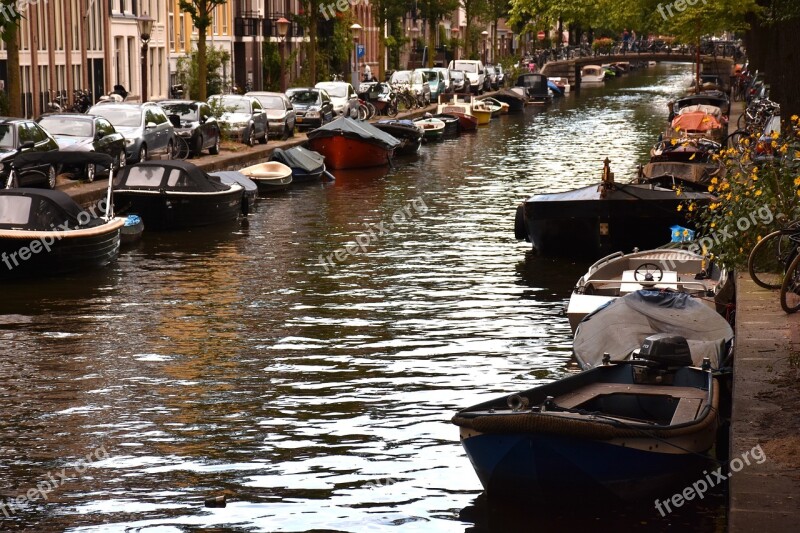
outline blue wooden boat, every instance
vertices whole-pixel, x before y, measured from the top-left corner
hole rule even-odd
[[[540,503],[635,500],[669,495],[689,480],[701,478],[710,460],[706,455],[714,443],[718,426],[719,386],[710,369],[693,367],[686,339],[662,333],[646,339],[640,350],[640,358],[605,364],[554,382],[478,404],[458,412],[452,420],[460,429],[461,442],[487,494],[490,499],[536,501]]]

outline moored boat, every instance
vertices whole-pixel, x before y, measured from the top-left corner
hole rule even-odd
[[[460,131],[460,122],[459,117],[449,114],[437,114],[432,116],[432,118],[440,120],[445,123],[444,136],[455,136],[459,135]]]
[[[460,429],[460,440],[489,498],[498,501],[553,503],[568,501],[613,502],[638,501],[671,491],[697,477],[710,460],[707,454],[715,442],[721,389],[710,368],[693,366],[685,339],[675,336],[654,335],[642,341],[637,360],[606,364],[553,382],[481,403],[458,412],[451,421]]]
[[[485,97],[481,100],[495,106],[500,106],[500,114],[508,114],[509,112],[510,105],[493,97]]]
[[[395,148],[394,155],[409,155],[417,153],[422,143],[423,133],[422,129],[412,121],[407,119],[384,119],[373,123],[373,126],[385,132],[399,140],[400,144]]]
[[[285,190],[291,186],[293,177],[293,172],[291,168],[281,163],[274,161],[270,161],[242,168],[239,172],[254,182],[258,188],[259,194],[268,194],[278,192]]]
[[[495,94],[494,98],[499,101],[508,105],[509,107],[508,112],[511,113],[523,112],[526,101],[524,97],[516,92],[515,92],[510,89],[503,89]]]
[[[439,140],[443,138],[445,130],[445,123],[441,120],[434,118],[422,118],[414,121],[414,123],[420,127],[423,131],[423,138],[427,141]]]
[[[71,154],[71,161],[110,168],[108,188],[105,201],[85,210],[63,191],[28,188],[0,189],[0,280],[51,276],[102,267],[114,261],[118,255],[125,218],[115,216],[110,200],[113,171],[111,157],[105,154],[88,152]],[[61,152],[28,152],[17,155],[11,163],[10,175],[26,165],[59,164]]]
[[[550,102],[551,98],[551,94],[549,89],[547,76],[539,73],[526,73],[518,76],[515,85],[511,90],[522,96],[528,104],[542,104]]]
[[[366,122],[361,122],[345,117],[339,117],[333,121],[308,133],[308,142],[309,148],[323,155],[329,168],[334,169],[361,168],[388,165],[394,150],[401,142],[396,138]]]
[[[563,94],[567,94],[570,92],[571,86],[568,78],[564,77],[549,77],[549,81],[553,83],[560,91]]]
[[[587,84],[600,84],[604,82],[606,77],[606,72],[600,65],[586,65],[581,70],[580,85]]]
[[[175,160],[155,160],[124,167],[119,173],[114,183],[114,204],[117,211],[139,215],[149,230],[166,230],[212,225],[236,220],[245,208],[244,189],[238,182],[227,186],[217,177],[212,177],[191,163]]]
[[[517,239],[530,241],[539,254],[592,258],[598,258],[618,250],[646,249],[657,248],[669,240],[669,228],[675,225],[692,226],[684,211],[679,211],[678,206],[685,202],[692,201],[699,205],[707,204],[714,197],[709,193],[686,191],[679,195],[673,190],[645,184],[624,184],[614,182],[607,159],[601,183],[559,193],[538,194],[525,201],[518,207],[515,220],[515,235]]]
[[[471,94],[439,94],[437,113],[442,114],[452,114],[457,116],[464,115],[468,115],[474,117],[477,121],[477,125],[485,125],[489,123],[491,118],[491,110],[487,108],[482,104],[475,100]]]
[[[324,158],[321,154],[300,146],[295,146],[285,150],[278,148],[274,149],[270,157],[270,161],[275,161],[284,164],[292,169],[292,183],[315,182],[321,179],[326,169]]]
[[[616,252],[595,262],[579,280],[574,288],[567,307],[567,315],[573,333],[582,319],[590,313],[612,300],[641,289],[661,290],[682,292],[699,298],[710,305],[715,307],[717,296],[728,279],[727,271],[721,268],[709,257],[679,248],[663,248],[654,250],[638,251],[627,254]]]
[[[242,214],[246,215],[250,213],[253,209],[258,196],[258,185],[252,180],[240,172],[236,171],[220,171],[209,173],[209,176],[218,177],[223,184],[230,185],[237,183],[243,187],[243,193]]]

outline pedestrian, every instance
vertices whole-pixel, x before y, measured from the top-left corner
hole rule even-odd
[[[364,81],[368,82],[372,80],[372,75],[370,66],[365,62],[363,65],[364,65]]]

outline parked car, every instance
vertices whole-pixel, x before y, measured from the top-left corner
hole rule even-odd
[[[298,128],[311,128],[318,127],[328,122],[332,121],[335,114],[330,97],[324,89],[308,88],[294,88],[288,90],[286,94],[293,106],[297,116],[297,124]]]
[[[448,70],[449,74],[452,81],[452,91],[456,93],[465,93],[469,92],[469,81],[467,77],[465,72],[461,70]]]
[[[17,154],[31,151],[42,152],[58,151],[58,144],[52,136],[32,120],[4,117],[0,117],[0,181],[0,187],[5,187],[11,168],[11,164]],[[17,168],[15,186],[21,187],[42,184],[51,189],[55,188],[57,172],[55,165],[46,163],[39,165],[30,165],[18,170]]]
[[[506,75],[501,64],[495,65],[495,69],[497,76],[497,80],[498,88],[504,87],[506,82]]]
[[[293,106],[286,95],[282,93],[272,92],[254,92],[247,92],[244,96],[250,96],[259,100],[267,115],[269,132],[279,134],[284,141],[287,137],[294,136],[294,131],[296,124],[296,114]]]
[[[390,85],[394,86],[397,85],[411,85],[411,70],[399,70],[394,72],[393,72],[389,80]]]
[[[248,147],[255,145],[256,141],[262,144],[266,144],[268,140],[268,117],[259,100],[250,96],[234,95],[213,95],[207,100],[211,106],[221,110],[218,121],[222,129],[227,129],[230,136],[245,143]]]
[[[442,73],[435,69],[424,69],[415,69],[414,73],[420,72],[426,81],[430,89],[430,101],[434,102],[438,101],[439,94],[443,94],[446,89],[446,85]]]
[[[114,126],[115,130],[124,136],[126,145],[126,158],[128,163],[135,163],[146,160],[152,156],[159,155],[171,158],[174,152],[175,140],[174,128],[161,107],[157,104],[152,102],[144,103],[127,103],[105,102],[96,104],[89,109],[88,113],[104,117]]]
[[[448,69],[440,67],[434,67],[433,70],[441,73],[443,78],[445,87],[444,90],[445,93],[453,93],[453,81],[450,74],[451,71]]]
[[[344,115],[353,118],[357,118],[359,104],[357,95],[352,85],[346,82],[320,82],[315,85],[315,88],[324,89],[328,94],[334,107],[334,111],[339,115]]]
[[[494,65],[488,64],[484,66],[485,72],[485,90],[494,90],[498,89],[498,85],[497,74]]]
[[[481,61],[475,60],[454,60],[449,63],[448,68],[451,70],[463,70],[469,79],[470,91],[477,95],[484,90],[485,78],[485,70]]]
[[[38,124],[50,134],[58,144],[60,150],[64,152],[95,152],[109,155],[113,161],[114,170],[124,167],[126,160],[124,136],[115,130],[114,126],[103,116],[73,113],[44,114],[37,119]],[[93,181],[100,170],[92,162],[78,167],[62,166],[61,171],[71,172],[89,182]]]
[[[159,102],[160,106],[164,109],[172,123],[176,134],[187,142],[193,157],[199,157],[204,149],[208,149],[209,153],[214,155],[219,153],[221,134],[220,127],[207,102],[187,100],[168,100]]]
[[[412,90],[417,96],[417,98],[422,100],[425,105],[428,105],[432,100],[431,90],[426,73],[421,69],[417,69],[411,72],[410,85]]]

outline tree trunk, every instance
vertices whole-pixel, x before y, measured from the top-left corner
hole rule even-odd
[[[386,21],[382,21],[379,19],[378,30],[378,54],[377,58],[378,64],[377,73],[378,71],[377,77],[379,81],[383,81],[385,78],[385,68],[384,70],[385,60],[386,46],[385,27]]]
[[[431,69],[434,65],[436,34],[438,31],[438,20],[432,17],[429,20],[428,50],[427,55],[427,67]]]
[[[313,87],[316,83],[317,72],[316,55],[316,48],[317,44],[316,40],[317,30],[317,18],[315,15],[318,10],[318,2],[314,0],[310,1],[311,7],[311,15],[309,21],[308,61],[309,65],[309,86]]]
[[[770,98],[781,105],[781,116],[787,119],[794,115],[800,115],[800,17],[790,20],[777,23],[768,29],[769,40],[765,44],[770,53],[766,55],[765,70],[770,87]]]
[[[9,107],[9,116],[14,117],[23,117],[22,109],[20,67],[19,25],[12,23],[6,25],[3,39],[6,43],[7,55],[7,76]]]
[[[471,14],[469,9],[465,5],[465,21],[466,25],[462,36],[464,44],[463,47],[463,59],[470,59],[470,40],[471,18]]]
[[[497,36],[498,18],[495,18],[492,24],[493,25],[492,46],[492,63],[497,63]]]
[[[198,75],[197,100],[204,101],[207,99],[207,58],[206,54],[207,50],[206,41],[206,28],[198,28],[198,33],[197,52],[198,58],[197,62],[198,68]]]

